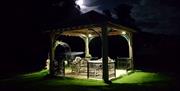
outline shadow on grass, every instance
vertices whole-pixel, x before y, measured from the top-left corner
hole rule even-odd
[[[13,91],[11,90],[20,91],[179,91],[179,90],[178,86],[169,86],[171,85],[167,86],[152,85],[150,85],[155,83],[149,83],[145,84],[147,83],[139,84],[122,84],[112,83],[111,85],[97,86],[99,85],[95,86],[89,86],[73,85],[45,85],[41,84],[37,85],[36,83],[36,85],[32,85],[33,83],[30,85],[24,84],[19,85],[15,84],[11,86],[7,86],[0,89],[2,91]]]

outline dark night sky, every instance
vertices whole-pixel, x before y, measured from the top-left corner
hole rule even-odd
[[[100,11],[105,9],[109,9],[113,12],[114,12],[113,9],[115,7],[119,4],[128,4],[133,6],[133,9],[131,10],[132,14],[131,12],[132,17],[136,20],[136,24],[140,27],[142,31],[150,32],[155,33],[161,34],[176,35],[180,35],[179,28],[180,30],[180,25],[179,27],[180,21],[180,5],[179,0],[84,0],[84,6],[86,6],[87,7],[82,7],[82,12],[86,12],[90,10],[95,10]]]
[[[173,35],[180,35],[179,28],[180,30],[180,6],[178,0],[82,0],[84,1],[83,6],[85,7],[81,7],[81,11],[84,13],[91,10],[95,10],[100,11],[105,9],[109,9],[113,13],[114,13],[113,9],[114,8],[118,5],[121,4],[128,4],[132,6],[131,15],[136,21],[136,23],[141,30],[144,31],[148,32],[164,34]],[[47,11],[47,7],[51,0],[28,0],[26,1],[20,0],[16,1],[8,1],[4,6],[5,19],[4,20],[7,26],[10,25],[14,27],[18,27],[18,29],[21,24],[25,28],[32,28],[32,26],[37,29],[41,27],[42,26],[38,24],[45,21],[46,17],[43,17],[48,13],[44,13]],[[61,5],[61,3],[60,3],[56,5]],[[114,18],[116,16],[113,14]],[[59,0],[55,0],[53,1],[57,1]]]

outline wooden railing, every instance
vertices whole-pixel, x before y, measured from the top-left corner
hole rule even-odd
[[[116,63],[115,62],[116,66],[116,69],[127,69],[127,70],[132,68],[132,59],[131,58],[127,58],[125,57],[121,58],[117,57],[116,61],[115,59]]]

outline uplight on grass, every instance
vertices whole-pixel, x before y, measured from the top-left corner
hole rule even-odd
[[[161,75],[157,73],[143,72],[135,72],[131,74],[123,77],[119,79],[113,81],[113,83],[139,83],[137,84],[141,83],[156,82],[169,80],[169,78],[163,75]]]
[[[116,70],[116,77],[123,76],[121,75],[126,75],[127,74],[127,70]]]

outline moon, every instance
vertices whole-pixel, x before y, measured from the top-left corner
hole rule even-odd
[[[82,6],[84,4],[84,0],[76,0],[76,4],[80,6]]]
[[[76,2],[75,3],[81,7],[79,8],[86,8],[85,4],[84,6],[85,1],[83,0],[76,0]]]

